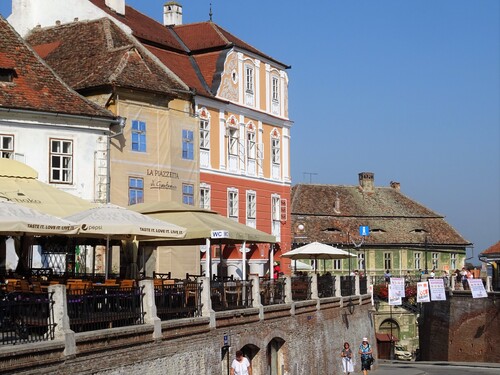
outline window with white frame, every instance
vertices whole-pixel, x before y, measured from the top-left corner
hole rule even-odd
[[[280,139],[277,137],[273,137],[271,140],[271,145],[272,163],[275,164],[280,164],[280,159],[281,161],[280,155],[281,157],[280,148]]]
[[[414,255],[414,267],[416,270],[420,270],[421,268],[421,253],[419,252],[415,252]]]
[[[439,253],[435,252],[433,252],[432,255],[432,265],[434,269],[438,269]]]
[[[279,78],[275,76],[272,76],[272,99],[274,102],[278,102],[279,100]]]
[[[208,119],[204,118],[200,118],[200,149],[205,150],[209,150],[210,148],[210,124]]]
[[[73,179],[73,141],[61,139],[50,139],[50,182],[59,183],[72,183]]]
[[[452,253],[450,256],[450,265],[451,269],[457,269],[457,255],[456,253]]]
[[[334,259],[333,258],[332,263],[333,270],[341,270],[342,268],[342,261],[339,259]]]
[[[194,205],[194,185],[192,184],[182,184],[182,195],[183,203],[186,204],[190,205]]]
[[[12,159],[14,155],[14,136],[12,135],[0,134],[0,157],[3,158],[8,158]]]
[[[200,188],[200,207],[204,209],[209,209],[211,208],[210,187],[211,186],[205,185],[201,185]]]
[[[272,220],[275,221],[280,221],[280,197],[278,196],[273,196],[272,199]]]
[[[392,266],[392,254],[389,252],[385,252],[384,255],[384,269],[389,270],[391,270]]]
[[[250,65],[245,65],[245,89],[247,93],[253,93],[254,91],[254,70],[252,66]]]
[[[144,201],[144,182],[143,178],[131,177],[129,177],[129,183],[128,187],[129,195],[129,205],[133,205],[139,203],[143,203]]]
[[[194,160],[194,135],[193,131],[184,129],[182,131],[182,158],[186,160]]]
[[[146,152],[146,122],[136,120],[132,120],[132,126],[131,130],[132,140],[131,145],[133,151],[142,152]]]
[[[247,219],[256,219],[256,193],[253,191],[247,191],[247,208],[246,212],[247,216]]]
[[[238,218],[238,191],[235,189],[231,189],[229,190],[228,191],[228,217],[236,219]]]
[[[239,134],[238,129],[237,129],[233,127],[229,127],[228,130],[228,151],[230,155],[238,155]]]
[[[247,158],[252,160],[256,158],[256,135],[254,131],[249,130],[247,133]]]

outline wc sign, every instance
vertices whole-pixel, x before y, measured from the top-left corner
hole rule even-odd
[[[359,232],[360,236],[368,236],[370,231],[369,226],[360,226],[359,228]]]
[[[229,238],[229,232],[224,230],[214,230],[212,231],[211,232],[211,239],[220,239]]]

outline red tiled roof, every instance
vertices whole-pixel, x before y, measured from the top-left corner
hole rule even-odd
[[[87,100],[75,92],[48,67],[45,63],[24,41],[7,22],[4,18],[0,16],[0,68],[14,69],[15,73],[13,82],[0,83],[0,107],[7,108],[32,110],[56,113],[113,118],[112,113]]]
[[[107,18],[86,22],[76,22],[59,26],[34,30],[27,36],[27,40],[38,51],[44,55],[45,59],[64,80],[76,90],[81,90],[105,86],[116,86],[163,93],[173,93],[172,89],[177,90],[184,90],[188,88],[184,83],[161,64],[139,43],[133,37],[128,35]]]
[[[217,61],[227,53],[230,48],[237,47],[262,57],[284,67],[288,66],[267,55],[236,37],[211,21],[167,27],[137,11],[133,7],[126,6],[124,15],[120,15],[108,8],[105,4],[105,0],[89,0],[94,4],[119,21],[131,28],[134,35],[167,66],[192,88],[196,89],[199,94],[212,96],[217,88],[219,81],[215,78],[222,73],[222,66],[218,67]],[[181,53],[195,58],[180,59]],[[168,55],[172,52],[178,53],[179,56]]]
[[[495,244],[491,246],[482,253],[483,254],[500,254],[500,241]]]

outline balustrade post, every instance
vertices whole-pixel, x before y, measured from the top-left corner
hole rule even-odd
[[[293,302],[292,297],[292,280],[291,276],[287,275],[288,276],[285,276],[286,281],[285,282],[285,303],[291,303]]]
[[[211,281],[209,277],[203,277],[199,279],[201,279],[202,283],[201,299],[202,307],[201,316],[206,317],[210,317],[210,327],[215,327],[216,323],[215,318],[215,313],[212,308],[211,293],[211,285],[210,281]]]
[[[354,295],[360,295],[360,278],[359,274],[358,274],[354,276],[355,278],[355,290]]]
[[[312,275],[311,282],[311,299],[319,299],[318,284],[318,275],[317,273],[313,273]]]
[[[341,277],[340,275],[336,275],[335,278],[335,297],[341,297]]]
[[[487,276],[486,279],[486,290],[487,292],[491,292],[493,291],[492,286],[492,276]]]
[[[139,285],[142,289],[144,293],[143,304],[145,315],[145,324],[152,324],[154,329],[153,332],[153,339],[160,339],[162,336],[161,320],[157,316],[157,311],[155,298],[154,281],[146,279],[140,281]]]
[[[54,303],[53,307],[55,328],[54,333],[55,339],[59,339],[65,342],[64,356],[71,356],[76,355],[76,346],[75,333],[71,330],[70,325],[67,307],[67,303],[66,286],[58,284],[49,286],[48,291],[52,296]]]

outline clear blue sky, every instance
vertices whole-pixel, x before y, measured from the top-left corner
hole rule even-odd
[[[391,180],[400,182],[403,193],[446,217],[449,223],[474,245],[474,257],[500,239],[500,0],[347,0],[337,1],[257,0],[247,3],[231,0],[178,0],[183,6],[184,23],[208,21],[211,1],[214,22],[269,55],[291,66],[289,73],[290,116],[293,121],[291,159],[293,183],[307,182],[356,185],[358,172],[374,172],[376,186],[387,186]],[[160,21],[164,0],[128,0],[127,4]],[[0,11],[4,16],[10,14],[10,0],[0,0]]]

